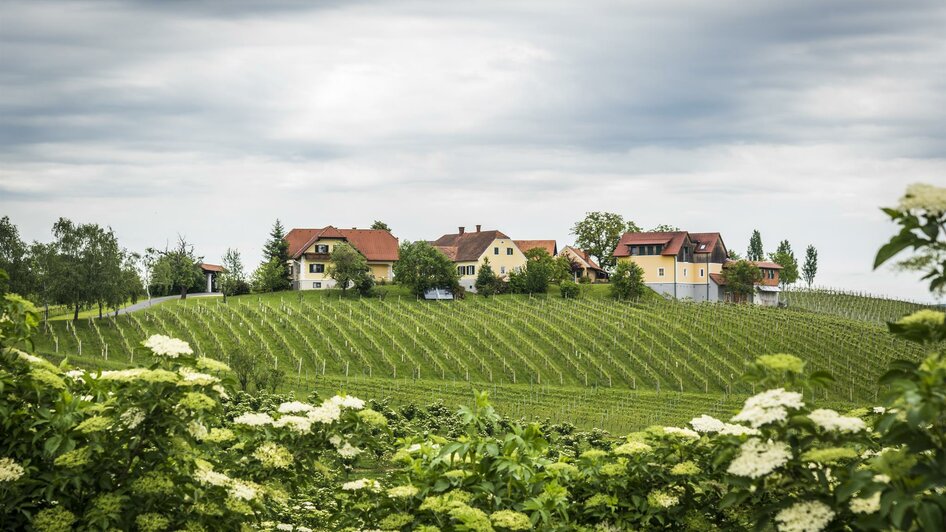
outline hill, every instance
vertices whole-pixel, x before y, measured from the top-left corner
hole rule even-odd
[[[383,299],[354,299],[315,293],[280,293],[230,298],[228,302],[206,298],[168,302],[140,312],[100,320],[50,321],[36,340],[38,350],[52,354],[81,354],[83,359],[125,363],[146,363],[139,341],[158,332],[184,339],[201,355],[228,361],[232,353],[246,351],[287,372],[293,388],[341,389],[377,397],[373,389],[404,400],[444,397],[468,401],[470,388],[493,388],[510,398],[536,396],[527,413],[552,416],[559,411],[581,411],[577,404],[569,409],[567,399],[580,397],[590,421],[612,415],[642,421],[634,400],[620,400],[632,392],[654,404],[667,404],[674,395],[692,398],[695,407],[729,409],[753,390],[739,380],[745,363],[763,353],[788,352],[807,360],[809,370],[827,370],[837,377],[836,387],[818,392],[820,398],[844,402],[874,401],[877,393],[876,379],[894,358],[920,358],[920,349],[892,337],[877,325],[824,314],[781,309],[654,300],[636,304],[589,298],[570,301],[553,297],[504,296],[487,299],[476,297],[454,302],[425,302],[392,295]]]
[[[893,299],[867,294],[826,288],[812,289],[793,288],[782,292],[781,298],[790,308],[816,312],[882,325],[887,322],[896,320],[906,315],[922,309],[935,309],[935,306],[910,301]]]

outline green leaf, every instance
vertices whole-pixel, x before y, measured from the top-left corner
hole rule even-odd
[[[48,455],[53,455],[59,447],[62,441],[62,435],[54,435],[46,440],[44,444],[44,452]]]
[[[731,491],[722,499],[719,505],[720,509],[724,509],[736,505],[740,504],[748,498],[750,494],[749,492],[741,491]]]
[[[876,269],[885,262],[912,244],[916,237],[909,233],[900,232],[902,233],[894,237],[886,244],[881,247],[876,256],[874,264],[874,269]]]
[[[917,512],[918,521],[922,530],[937,532],[944,530],[944,521],[942,509],[937,504],[930,502],[922,502]]]

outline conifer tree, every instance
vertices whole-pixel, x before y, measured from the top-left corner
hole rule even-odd
[[[802,275],[809,288],[812,285],[818,270],[818,254],[816,249],[813,245],[809,245],[806,250],[806,256],[804,264],[802,268]]]
[[[257,287],[266,291],[275,291],[286,290],[291,287],[289,263],[288,242],[285,238],[286,234],[281,221],[277,218],[270,233],[270,238],[264,246],[264,264],[271,263],[266,267],[277,270],[266,276],[266,286]]]
[[[758,230],[754,230],[751,238],[747,252],[747,260],[752,261],[761,261],[765,259],[764,251],[760,232]]]

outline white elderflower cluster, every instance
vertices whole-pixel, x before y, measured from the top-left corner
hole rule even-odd
[[[752,478],[757,478],[767,475],[777,468],[785,464],[792,456],[790,447],[786,443],[770,441],[764,442],[757,438],[751,438],[741,445],[739,454],[729,465],[727,472],[734,475]]]
[[[746,400],[740,413],[733,417],[731,421],[748,422],[754,429],[770,423],[787,419],[788,409],[798,409],[804,407],[801,394],[796,392],[788,392],[782,388],[778,388],[760,393]]]
[[[178,386],[208,386],[220,383],[220,379],[214,376],[207,374],[194,371],[188,368],[181,368],[179,372],[183,378],[178,384]]]
[[[676,436],[688,439],[699,439],[700,437],[698,433],[693,430],[685,428],[673,427],[664,427],[663,430],[665,434],[669,435]]]
[[[809,501],[796,504],[779,512],[775,517],[780,532],[819,532],[825,528],[835,516],[834,511],[824,503],[817,501]]]
[[[84,370],[75,369],[77,370],[71,370],[64,373],[65,376],[70,378],[77,382],[84,383],[84,377],[86,373]]]
[[[740,425],[726,423],[722,421],[707,415],[703,415],[697,418],[693,418],[689,423],[697,433],[718,433],[722,435],[758,435],[760,432],[756,429],[751,428]]]
[[[886,412],[886,408],[882,406],[876,406],[872,408],[872,412],[875,414],[885,414]]]
[[[365,489],[374,491],[381,487],[377,481],[370,479],[359,479],[353,481],[347,482],[342,485],[342,490],[349,491],[355,491]]]
[[[302,402],[298,401],[293,401],[291,402],[285,402],[280,404],[278,408],[278,413],[300,413],[312,411],[315,407],[307,403]]]
[[[143,341],[142,345],[149,349],[156,355],[171,358],[176,358],[182,355],[190,355],[194,352],[187,342],[176,338],[172,338],[164,335],[156,334]]]
[[[916,183],[908,186],[905,194],[900,203],[900,208],[904,210],[924,210],[933,213],[942,213],[946,212],[946,188],[938,187],[932,185]]]
[[[234,498],[248,501],[256,498],[257,493],[257,489],[251,482],[233,479],[229,487],[229,495]]]
[[[119,416],[119,421],[122,426],[128,429],[134,429],[144,421],[146,414],[143,409],[136,407],[131,407]]]
[[[270,415],[265,413],[259,413],[249,412],[234,418],[233,423],[237,425],[256,426],[272,425],[274,421]]]
[[[349,408],[357,410],[364,409],[365,401],[352,396],[344,395],[346,396],[340,396],[336,395],[329,399],[328,402],[335,404],[341,407]]]
[[[25,474],[25,469],[11,458],[5,457],[0,459],[0,483],[7,482],[12,482],[17,480]]]
[[[256,498],[257,492],[257,488],[254,484],[250,482],[232,478],[223,473],[217,472],[212,469],[208,463],[202,463],[196,470],[194,476],[199,483],[204,485],[228,488],[229,495],[234,498],[248,501]]]
[[[301,434],[308,433],[311,429],[312,421],[306,417],[290,415],[285,415],[276,420],[273,424],[273,426],[278,428],[287,427],[294,432]]]
[[[225,399],[223,400],[229,399],[229,395],[227,394],[226,390],[222,385],[218,384],[214,385],[213,385],[211,389],[217,392],[221,399]]]
[[[327,400],[317,407],[315,407],[305,415],[314,423],[319,423],[330,424],[338,420],[341,414],[341,409],[338,405]]]
[[[650,493],[647,498],[649,504],[656,507],[663,508],[670,508],[677,505],[679,502],[679,497],[677,496],[662,490],[655,490]]]
[[[187,429],[188,433],[195,439],[199,441],[203,440],[207,436],[208,430],[204,424],[196,420],[193,420],[188,423]]]
[[[214,471],[211,468],[205,467],[203,468],[198,468],[195,473],[195,479],[201,484],[222,487],[229,486],[233,480],[225,474]]]
[[[842,416],[837,412],[830,409],[818,409],[811,412],[808,416],[816,425],[828,431],[846,433],[854,433],[862,431],[866,428],[866,424],[861,418]]]
[[[852,512],[859,514],[867,514],[876,513],[880,508],[880,502],[881,492],[877,491],[872,495],[868,497],[851,499],[849,505]]]

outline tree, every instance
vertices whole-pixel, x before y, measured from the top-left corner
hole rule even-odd
[[[650,232],[676,232],[681,231],[679,227],[666,224],[661,224],[648,231]]]
[[[271,259],[264,262],[254,271],[251,282],[253,291],[258,293],[271,292],[276,289],[273,287],[281,286],[284,278],[284,270],[283,266],[278,259]]]
[[[798,279],[799,275],[798,268],[798,264],[788,240],[782,240],[775,253],[770,254],[770,260],[782,266],[782,269],[779,275],[780,283],[783,286],[795,283]]]
[[[811,287],[817,273],[818,265],[817,267],[818,255],[817,250],[813,245],[809,245],[806,250],[806,254],[805,261],[802,268],[802,275],[809,288]]]
[[[379,220],[375,220],[370,227],[370,229],[375,230],[383,230],[388,232],[392,232],[390,228],[385,222]]]
[[[148,252],[159,256],[153,272],[154,278],[153,282],[167,291],[179,291],[181,299],[186,299],[187,289],[202,281],[203,275],[199,265],[203,261],[203,257],[197,257],[194,253],[193,246],[186,241],[185,237],[179,235],[176,247],[172,249],[166,248],[162,251],[149,248]]]
[[[33,295],[44,308],[44,316],[47,320],[49,316],[49,304],[54,301],[54,291],[55,285],[53,277],[56,267],[56,261],[60,258],[53,244],[45,244],[35,241],[30,245],[29,258],[29,266],[34,279]]]
[[[344,293],[350,285],[359,287],[364,283],[366,278],[370,278],[369,268],[366,260],[364,256],[350,245],[343,243],[335,245],[331,255],[331,264],[328,269],[328,276],[335,280]]]
[[[0,269],[6,271],[8,278],[7,283],[9,291],[27,297],[31,295],[34,288],[35,278],[30,267],[29,250],[25,242],[20,239],[18,229],[10,220],[9,216],[3,216],[0,220]]]
[[[735,261],[742,260],[742,256],[736,251],[733,249],[729,249],[727,255],[728,258]]]
[[[622,300],[629,299],[638,299],[644,294],[646,287],[644,283],[644,272],[641,266],[630,260],[619,261],[613,274],[610,279],[611,293],[612,297]]]
[[[497,277],[492,268],[487,257],[479,268],[475,284],[476,292],[484,297],[488,297],[497,293],[499,289],[499,285],[502,281]]]
[[[264,246],[264,263],[269,262],[274,262],[279,265],[281,271],[279,276],[273,275],[271,278],[272,284],[270,284],[267,291],[277,291],[286,290],[291,288],[291,275],[289,263],[288,242],[285,238],[285,230],[279,219],[277,218],[270,233],[270,238]]]
[[[245,277],[241,256],[238,250],[228,247],[222,259],[222,266],[224,271],[218,275],[218,285],[223,295],[225,301],[228,296],[238,295],[247,293],[249,290]]]
[[[399,259],[394,266],[395,282],[410,287],[415,296],[422,297],[428,289],[445,289],[449,291],[455,296],[460,293],[459,277],[456,267],[448,257],[425,241],[404,241],[399,248]]]
[[[242,391],[246,391],[249,384],[256,372],[256,365],[257,358],[242,350],[237,350],[230,356],[229,365],[235,376],[240,386]]]
[[[734,299],[739,301],[747,299],[747,296],[753,293],[756,284],[762,280],[762,273],[760,268],[748,260],[741,260],[730,264],[723,268],[722,275],[725,281],[726,290],[735,296]]]
[[[57,303],[65,305],[74,310],[73,321],[78,320],[79,308],[92,300],[90,287],[87,281],[89,277],[89,260],[87,251],[89,230],[65,218],[60,218],[53,226],[54,241],[51,246],[55,251],[55,258],[52,262],[49,274],[52,298]]]
[[[747,252],[747,260],[752,261],[763,261],[765,256],[760,232],[754,229],[752,234]]]
[[[586,251],[597,259],[602,268],[609,269],[614,266],[614,260],[613,253],[622,235],[626,232],[640,232],[640,228],[633,221],[625,221],[620,214],[605,212],[590,212],[580,221],[575,223],[571,230],[572,234],[576,236],[576,246]]]

